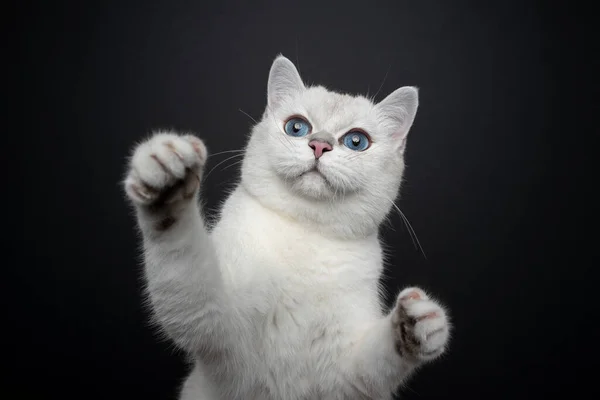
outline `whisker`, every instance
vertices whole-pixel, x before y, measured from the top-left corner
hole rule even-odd
[[[283,134],[284,135],[277,135],[277,136],[284,146],[292,153],[294,153],[293,148],[289,147],[293,145],[291,141],[287,135]],[[275,118],[271,108],[270,108],[268,104],[267,107],[272,118],[273,122],[273,124],[277,127],[278,131],[282,131],[281,130]],[[286,140],[289,145],[289,146],[285,145],[281,139],[282,137]]]
[[[258,125],[258,121],[249,114],[240,108],[237,110],[239,111],[250,119],[257,125]],[[292,149],[288,146],[282,141],[281,137],[279,137],[279,139],[282,143],[288,150],[288,151],[292,152]],[[274,123],[277,127],[277,124],[275,120],[274,119]],[[291,145],[291,143],[288,138],[288,141]],[[273,136],[272,133],[271,136]]]
[[[294,153],[294,152],[290,146],[293,145],[287,137],[287,135],[280,135],[269,132],[269,134],[273,137],[277,137],[277,138],[282,144],[290,153]],[[282,139],[282,137],[284,138],[286,139]]]
[[[239,165],[239,164],[243,163],[244,160],[238,160],[240,161],[236,161],[228,165],[221,169],[221,172],[233,166]],[[232,179],[236,179],[235,178],[231,178],[229,179],[224,180],[217,186],[221,186],[230,182],[231,182]]]
[[[425,259],[427,259],[426,255],[414,230],[408,219],[398,206],[397,206],[395,202],[389,199],[388,199],[394,207],[397,210],[406,226],[414,246],[422,253]]]
[[[417,247],[417,245],[411,229],[410,230],[408,223],[407,225],[407,220],[402,212],[400,212],[400,217],[402,218],[403,222],[407,228],[409,235],[416,249]]]
[[[232,156],[231,156],[220,162],[216,165],[205,175],[204,179],[208,178],[209,175],[219,166],[228,161],[237,157],[242,157],[245,155],[243,154],[236,154]]]
[[[249,118],[257,125],[258,125],[258,123],[255,118],[254,118],[246,112],[243,110],[239,108],[238,111],[245,115]],[[292,152],[292,149],[284,143],[281,139],[281,137],[279,137],[279,139],[286,148],[291,152]],[[275,120],[274,122],[277,127],[277,124]],[[291,141],[290,143],[288,138],[288,141],[291,145]]]
[[[344,157],[349,161],[351,161],[363,155],[365,153],[363,152],[358,152],[355,154],[349,154],[346,156]]]
[[[407,389],[409,390],[418,396],[420,396],[420,394],[416,391],[411,388],[407,385],[405,385],[404,384],[403,389]]]
[[[373,97],[373,101],[375,101],[375,98],[379,93],[383,87],[386,80],[388,76],[389,72],[391,68],[391,64],[389,65],[383,80],[379,88]]]
[[[233,166],[243,163],[244,160],[238,160],[240,161],[236,161],[228,165],[221,169],[221,171],[223,171]]]
[[[301,76],[300,64],[299,59],[298,42],[298,35],[296,35],[295,41],[296,59],[296,66],[298,70],[298,72]]]
[[[225,150],[227,151],[216,152],[218,153],[209,154],[208,158],[209,157],[215,156],[228,153],[241,153],[245,151],[246,150]]]
[[[258,124],[258,122],[250,115],[241,109],[238,109],[238,111],[239,111],[245,115],[249,118],[256,124]]]

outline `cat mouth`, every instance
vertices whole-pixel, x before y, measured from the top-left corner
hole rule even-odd
[[[327,178],[320,170],[317,163],[315,163],[311,168],[304,172],[300,174],[299,178],[304,176],[307,175],[315,174],[321,177],[325,180],[327,181]]]
[[[314,166],[304,173],[311,173],[313,172],[318,174],[323,175],[319,169],[317,165],[316,163]]]
[[[281,178],[287,183],[292,191],[304,197],[312,199],[322,199],[329,198],[343,188],[341,188],[336,186],[329,178],[326,171],[323,171],[323,166],[319,166],[315,161],[314,163],[307,165],[303,169],[296,172],[293,176],[282,174]]]
[[[321,170],[319,167],[319,165],[317,161],[311,168],[304,172],[299,175],[298,178],[299,179],[304,177],[313,176],[317,177],[323,180],[326,184],[328,186],[332,189],[334,189],[334,186],[327,177]]]

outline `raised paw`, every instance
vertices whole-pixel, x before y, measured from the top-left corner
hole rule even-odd
[[[147,141],[139,145],[135,150],[131,159],[129,171],[124,183],[126,193],[131,201],[136,205],[147,206],[166,205],[181,201],[192,199],[198,190],[202,173],[207,157],[207,150],[202,141],[193,135],[180,135],[172,133],[157,133]]]
[[[426,361],[434,359],[443,353],[447,345],[450,327],[447,315],[441,305],[430,299],[424,291],[418,288],[406,288],[399,295],[392,319],[393,326],[396,343],[396,348],[400,355],[418,361]]]

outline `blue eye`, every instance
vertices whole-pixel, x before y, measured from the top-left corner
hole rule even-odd
[[[368,136],[364,133],[359,131],[351,131],[344,136],[342,140],[344,145],[350,149],[356,151],[363,151],[367,149],[370,145],[370,140]]]
[[[286,133],[291,136],[298,137],[302,137],[308,135],[311,131],[312,127],[307,121],[299,117],[295,117],[288,120],[285,124],[284,129]]]

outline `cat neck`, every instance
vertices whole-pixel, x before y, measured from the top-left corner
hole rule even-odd
[[[223,210],[224,214],[234,209],[243,210],[247,212],[260,213],[269,219],[275,218],[285,223],[333,240],[360,240],[377,238],[378,232],[378,225],[376,221],[369,221],[368,216],[357,215],[340,212],[340,207],[336,207],[327,202],[315,202],[297,198],[291,195],[287,198],[274,198],[253,193],[252,187],[248,187],[242,182],[231,194]],[[285,207],[280,206],[285,203]]]

